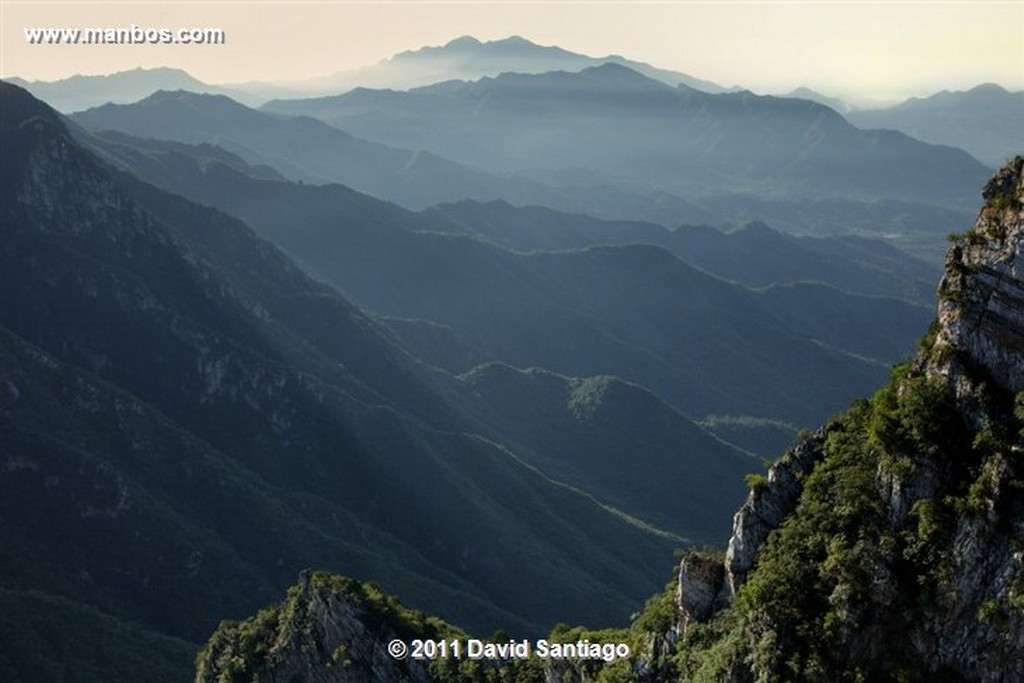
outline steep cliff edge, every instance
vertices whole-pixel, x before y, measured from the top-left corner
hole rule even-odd
[[[939,288],[938,333],[927,366],[928,371],[950,377],[962,397],[970,383],[965,373],[967,366],[985,369],[999,385],[1012,392],[1024,391],[1024,267],[1020,259],[1024,234],[1024,158],[1018,157],[993,177],[981,193],[986,201],[972,230],[959,237],[947,255],[945,273]],[[961,378],[968,381],[960,387]]]
[[[953,238],[941,284],[938,316],[913,363],[896,368],[890,384],[802,442],[773,465],[734,518],[734,530],[722,568],[716,573],[690,555],[681,564],[678,595],[680,646],[679,674],[688,679],[771,680],[848,680],[902,677],[906,680],[1024,680],[1024,463],[1021,434],[1024,381],[1024,273],[1020,261],[1024,230],[1024,159],[1017,157],[984,187],[985,204],[971,230]]]

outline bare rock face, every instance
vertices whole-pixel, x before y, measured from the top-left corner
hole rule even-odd
[[[945,377],[953,388],[960,405],[977,429],[992,419],[977,396],[979,382],[986,382],[1014,395],[1024,391],[1024,187],[1024,157],[1018,156],[988,182],[981,194],[986,201],[972,229],[960,237],[947,255],[945,273],[939,288],[938,326],[934,346],[918,363],[925,373]],[[1019,446],[989,455],[975,481],[979,508],[958,518],[952,544],[950,575],[934,617],[919,625],[912,634],[917,650],[932,670],[949,669],[970,680],[997,681],[1024,680],[1024,521],[1020,512],[1020,477],[1023,466]]]
[[[820,458],[821,447],[828,432],[828,428],[821,428],[809,438],[799,444],[770,467],[765,482],[752,488],[745,503],[734,516],[733,533],[729,541],[725,562],[725,581],[722,588],[725,601],[731,600],[756,562],[758,553],[770,533],[795,509],[800,497],[803,476],[810,472]]]
[[[432,679],[418,661],[391,656],[387,644],[399,636],[391,611],[365,598],[364,589],[356,582],[326,575],[305,573],[282,606],[269,609],[242,623],[224,622],[197,658],[196,682],[230,680],[257,680],[269,683],[290,683],[294,681],[313,683],[364,683],[368,681],[386,681],[398,683],[427,683]]]
[[[990,179],[981,194],[986,201],[972,229],[959,238],[947,255],[945,273],[939,288],[938,327],[935,342],[920,364],[925,373],[947,377],[962,408],[977,428],[991,418],[976,396],[980,380],[1016,395],[1024,389],[1024,157],[1017,157]],[[1013,511],[1021,506],[1019,485],[1023,464],[1016,446],[1008,453],[995,453],[984,464],[974,486],[985,494],[980,497],[980,509],[957,520],[952,549],[952,570],[937,615],[916,628],[914,639],[921,655],[932,662],[931,669],[945,667],[973,680],[1024,680],[1024,519]]]
[[[719,558],[692,551],[685,556],[680,565],[677,594],[677,602],[679,614],[677,631],[685,637],[688,625],[691,621],[704,622],[723,606],[721,595],[725,579],[725,569]]]
[[[989,372],[993,380],[1013,392],[1024,391],[1024,262],[1021,258],[1021,250],[1024,245],[1024,157],[1017,157],[991,180],[982,191],[987,205],[981,210],[975,225],[947,254],[945,274],[940,284],[939,328],[931,370],[953,380],[959,395],[965,393],[961,375],[952,353],[942,354],[943,349],[957,351],[970,363]]]
[[[708,621],[730,603],[756,563],[758,555],[772,530],[778,527],[795,509],[800,499],[803,479],[821,458],[821,447],[830,429],[824,427],[801,442],[770,467],[764,481],[752,488],[743,506],[734,514],[733,531],[724,560],[698,551],[692,551],[684,556],[679,565],[677,591],[678,633],[685,638],[689,623]]]

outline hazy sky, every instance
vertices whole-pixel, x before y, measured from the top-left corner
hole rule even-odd
[[[308,78],[375,63],[405,49],[442,44],[465,33],[490,40],[517,34],[536,42],[597,56],[615,53],[731,86],[738,85],[760,92],[784,92],[803,84],[830,94],[887,99],[928,94],[940,89],[964,89],[988,80],[1018,91],[1024,88],[1024,0],[993,2],[824,2],[393,2],[281,1],[193,2],[170,0],[151,2],[64,2],[0,0],[0,76],[51,80],[79,73],[105,73],[137,67],[173,66],[211,83]],[[119,27],[133,24],[143,27],[217,26],[227,32],[225,46],[83,45],[29,45],[24,37],[25,27]]]

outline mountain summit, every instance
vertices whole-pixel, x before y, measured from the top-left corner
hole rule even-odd
[[[577,53],[555,46],[542,46],[520,36],[511,36],[500,40],[482,41],[465,34],[441,46],[428,46],[399,53],[375,65],[336,73],[330,76],[285,84],[291,89],[309,94],[337,94],[359,87],[386,88],[402,90],[450,80],[475,80],[508,72],[536,74],[551,71],[576,71],[606,63],[620,64],[672,86],[683,85],[711,93],[727,92],[726,87],[679,72],[660,68],[616,55],[593,57]]]

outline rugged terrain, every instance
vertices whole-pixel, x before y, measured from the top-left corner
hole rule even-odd
[[[736,515],[725,558],[713,551],[694,550],[682,557],[677,578],[636,617],[630,629],[597,632],[559,627],[551,639],[630,642],[633,657],[607,665],[588,661],[414,662],[395,662],[384,647],[390,639],[466,637],[450,625],[404,609],[373,587],[325,575],[305,576],[284,603],[242,623],[224,622],[199,657],[197,680],[289,680],[292,675],[323,681],[375,680],[714,681],[960,680],[1003,681],[1024,679],[1024,396],[1024,285],[1018,263],[1024,242],[1024,158],[1017,157],[984,187],[985,205],[972,229],[954,238],[940,287],[939,314],[913,361],[896,368],[888,385],[800,441],[761,476],[751,478],[749,498]]]

